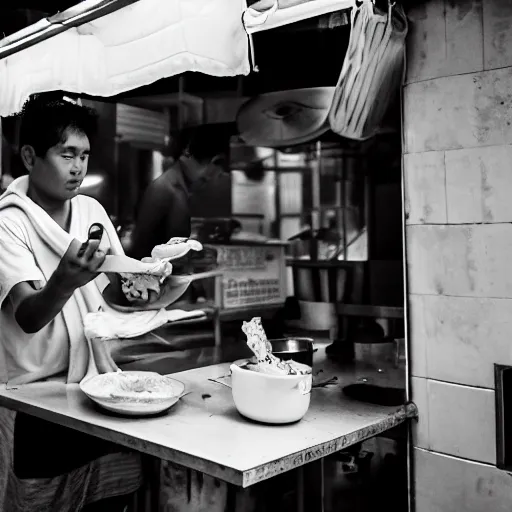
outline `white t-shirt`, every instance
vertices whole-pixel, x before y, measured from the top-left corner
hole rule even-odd
[[[51,322],[37,333],[27,334],[17,324],[11,302],[8,295],[13,287],[21,282],[40,281],[43,286],[46,282],[37,259],[41,257],[34,250],[34,242],[39,236],[25,214],[17,208],[8,208],[0,211],[0,342],[4,350],[6,372],[9,380],[24,374],[43,371],[48,375],[55,375],[67,370],[69,363],[69,335],[61,312]],[[105,226],[112,225],[108,215],[98,201],[90,197],[79,195],[71,200],[71,212],[70,235],[81,241],[87,240],[89,226],[95,222],[100,222]],[[101,249],[106,250],[111,246],[117,254],[121,250],[119,240],[110,241],[106,235],[102,239]],[[102,273],[97,279],[105,286],[107,277]],[[0,364],[0,381],[5,380]]]

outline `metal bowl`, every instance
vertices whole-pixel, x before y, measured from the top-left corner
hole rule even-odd
[[[297,362],[313,367],[313,339],[302,337],[290,337],[286,338],[269,340],[272,346],[272,351],[275,356],[283,360],[288,360],[292,359]]]

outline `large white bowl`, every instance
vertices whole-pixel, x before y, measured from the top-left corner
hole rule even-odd
[[[299,421],[306,413],[309,407],[312,383],[312,374],[282,376],[270,375],[245,369],[235,363],[230,366],[231,372],[231,382],[233,399],[236,407],[240,414],[250,419],[264,423],[273,424],[284,424]]]
[[[155,372],[139,371],[129,371],[127,372],[111,372],[98,375],[81,382],[80,389],[92,400],[105,409],[119,414],[141,416],[157,414],[166,410],[173,406],[182,396],[186,386],[181,382],[166,376],[161,376]],[[142,380],[149,378],[161,378],[165,388],[158,395],[142,392],[135,395],[131,393],[130,394],[118,393],[114,396],[108,392],[109,384],[118,379],[122,379],[129,375],[136,376]]]

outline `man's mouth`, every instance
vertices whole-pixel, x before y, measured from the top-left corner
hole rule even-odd
[[[82,182],[81,180],[69,180],[67,183],[67,188],[71,190],[72,190],[76,189],[80,187]]]

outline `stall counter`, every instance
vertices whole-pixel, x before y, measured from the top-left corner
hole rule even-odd
[[[337,377],[337,384],[331,387],[313,388],[310,409],[301,421],[292,425],[276,426],[258,424],[242,418],[235,409],[230,390],[225,381],[229,371],[229,362],[173,374],[173,378],[185,383],[187,393],[168,413],[157,417],[137,418],[118,417],[101,411],[83,394],[77,385],[54,382],[45,382],[10,388],[4,384],[0,389],[0,405],[17,411],[21,411],[131,448],[163,460],[167,460],[204,473],[240,487],[247,487],[322,458],[391,429],[417,415],[415,404],[407,403],[400,406],[379,406],[348,399],[343,394],[340,387],[364,378],[393,379],[393,370],[376,375],[376,370],[368,368],[341,369],[331,365],[322,354],[321,360],[315,363],[316,381]]]

